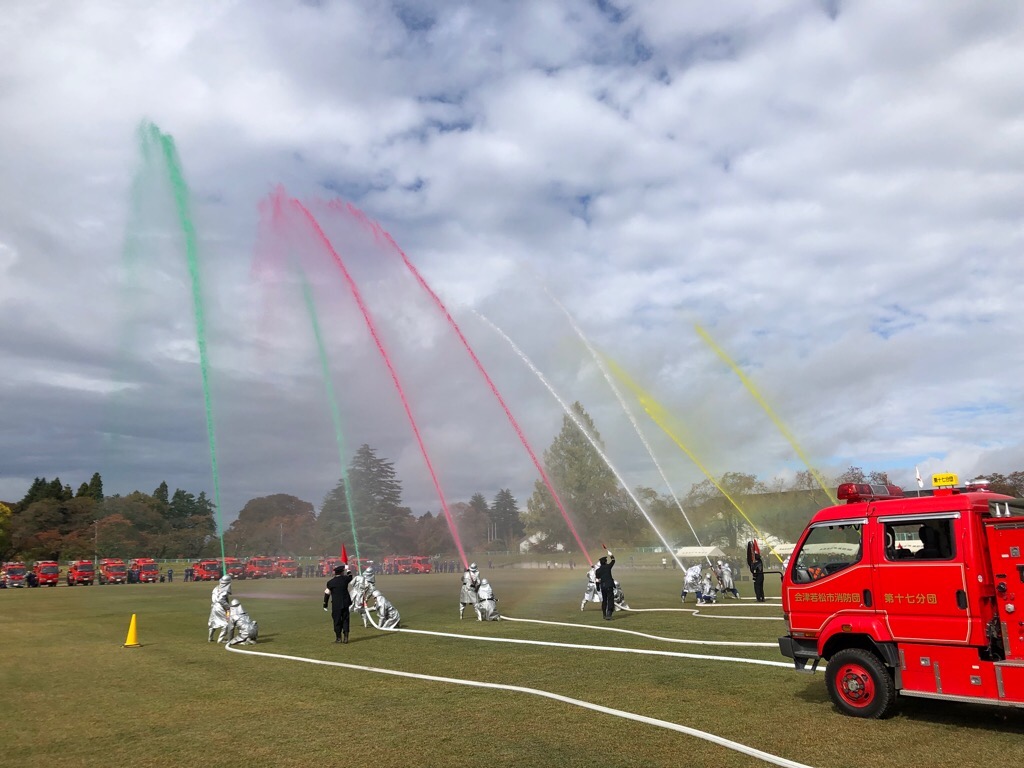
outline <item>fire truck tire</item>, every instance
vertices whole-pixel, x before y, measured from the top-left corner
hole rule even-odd
[[[836,652],[828,663],[826,670],[826,684],[831,699],[838,709],[845,714],[856,717],[878,719],[890,716],[895,709],[896,695],[894,680],[888,669],[877,655],[870,651],[859,648],[849,648]]]

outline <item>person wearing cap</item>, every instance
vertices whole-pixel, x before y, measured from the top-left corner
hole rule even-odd
[[[232,578],[230,574],[225,574],[220,579],[217,585],[213,588],[211,596],[211,610],[208,622],[208,642],[212,642],[215,630],[221,629],[217,642],[219,643],[225,641],[228,630],[228,611],[230,607],[231,586]]]
[[[759,551],[754,551],[750,556],[749,568],[752,575],[755,597],[757,602],[765,602],[764,589],[764,567],[762,558]]]
[[[328,611],[328,601],[332,603],[332,614],[336,643],[347,643],[349,634],[349,615],[352,602],[349,590],[349,585],[353,577],[347,565],[340,565],[334,568],[335,576],[327,582],[323,598],[323,610]]]
[[[595,574],[596,579],[601,592],[603,618],[610,621],[614,612],[614,591],[615,585],[612,571],[615,561],[614,555],[608,550],[606,556],[599,557],[599,564]]]
[[[460,605],[459,609],[460,621],[464,616],[464,610],[467,605],[473,605],[479,620],[480,614],[478,605],[479,601],[477,592],[480,585],[480,575],[475,562],[470,564],[463,574],[462,578],[460,594]]]
[[[245,644],[250,645],[255,644],[258,636],[258,625],[245,610],[238,599],[231,599],[229,614],[228,640],[227,645]],[[234,634],[237,629],[237,635]]]

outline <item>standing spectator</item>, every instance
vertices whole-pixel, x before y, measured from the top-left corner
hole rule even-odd
[[[334,568],[334,577],[328,581],[324,591],[323,604],[323,610],[328,611],[328,602],[332,602],[332,614],[334,630],[336,635],[335,643],[348,643],[351,600],[349,585],[353,578],[352,573],[344,566],[340,565]]]
[[[167,581],[168,583],[173,582],[173,577],[174,573],[173,568],[168,568],[167,571]]]
[[[667,568],[667,559],[663,557],[661,560],[662,568],[665,569]]]
[[[604,620],[611,620],[615,609],[614,596],[615,582],[611,572],[615,562],[614,556],[609,550],[606,556],[599,558],[599,565],[595,574],[602,597],[602,607]]]

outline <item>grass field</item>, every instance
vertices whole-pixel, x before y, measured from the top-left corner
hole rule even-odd
[[[0,591],[1,674],[5,716],[0,724],[0,763],[6,766],[176,766],[180,765],[397,766],[755,766],[764,762],[690,736],[528,694],[388,676],[379,673],[231,653],[205,640],[211,583],[165,584]],[[330,617],[321,610],[322,579],[235,583],[234,591],[261,627],[257,651],[539,689],[702,730],[792,760],[819,767],[946,766],[1001,766],[1021,763],[1022,711],[902,699],[896,718],[868,722],[837,714],[828,700],[822,675],[806,676],[780,667],[407,634],[364,629],[355,616],[349,645],[334,645]],[[569,622],[575,626],[458,620],[458,575],[379,576],[378,585],[401,612],[405,627],[438,632],[784,661],[776,648],[679,645],[601,629],[611,628],[676,638],[775,642],[783,622],[701,618],[680,612],[617,613],[613,622],[602,621],[598,604],[579,612],[584,571],[503,569],[484,573],[495,587],[501,612],[513,617]],[[680,608],[678,571],[615,569],[632,608]],[[718,613],[781,617],[778,605],[733,607]],[[132,613],[137,614],[141,648],[122,649]]]

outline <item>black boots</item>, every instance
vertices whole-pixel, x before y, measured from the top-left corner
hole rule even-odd
[[[343,645],[348,643],[348,633],[344,633],[342,641]]]

